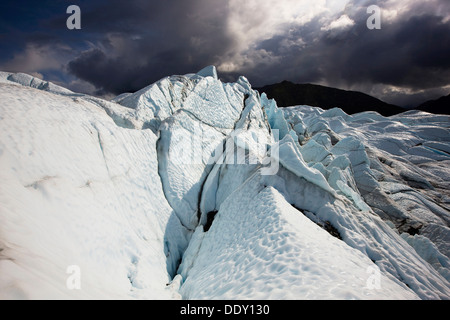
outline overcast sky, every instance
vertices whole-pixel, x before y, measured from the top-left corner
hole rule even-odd
[[[63,0],[19,1],[3,0],[0,5],[0,70],[4,71],[29,73],[80,92],[109,96],[137,90],[167,75],[195,72],[208,65],[216,65],[223,81],[233,81],[240,75],[245,75],[255,87],[287,80],[298,83],[313,83],[366,92],[388,102],[403,105],[416,105],[428,99],[434,99],[450,93],[450,0],[444,0],[166,0],[111,0],[69,1]],[[81,9],[81,30],[70,30],[66,27],[67,7],[76,3]],[[366,10],[372,4],[381,8],[381,30],[368,30],[366,23],[370,15]]]

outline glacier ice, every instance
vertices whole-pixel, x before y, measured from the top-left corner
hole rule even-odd
[[[25,74],[0,73],[0,269],[0,298],[58,299],[345,299],[450,299],[448,240],[450,236],[449,152],[450,148],[449,116],[410,111],[387,118],[371,111],[349,116],[339,108],[328,110],[307,106],[295,106],[281,109],[263,93],[253,90],[245,76],[232,83],[222,83],[213,65],[196,73],[166,77],[134,93],[125,93],[110,101],[76,93]],[[75,291],[68,286],[68,267],[74,265],[81,269],[81,288]]]
[[[189,270],[180,292],[186,299],[245,299],[249,297],[256,299],[297,299],[301,297],[311,299],[326,299],[339,297],[343,299],[364,298],[417,298],[412,292],[407,293],[401,285],[382,275],[383,291],[374,291],[367,286],[367,271],[372,262],[360,252],[351,248],[327,233],[291,206],[277,190],[271,187],[263,188],[259,183],[260,177],[257,173],[233,192],[221,206],[217,219],[208,233],[204,235],[202,243],[196,254],[196,261]]]

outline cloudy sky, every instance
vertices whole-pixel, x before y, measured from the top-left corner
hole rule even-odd
[[[450,93],[450,0],[183,0],[91,0],[87,1],[61,0],[22,1],[3,0],[0,5],[0,70],[4,71],[29,73],[64,86],[76,91],[105,96],[112,96],[124,92],[135,91],[167,75],[195,72],[208,65],[216,65],[223,81],[233,81],[240,75],[245,75],[255,87],[287,80],[298,83],[313,83],[366,92],[388,102],[403,105],[415,105]],[[74,4],[81,8],[81,30],[70,30],[66,27],[67,7]],[[366,21],[372,15],[366,12],[369,5],[377,5],[381,10],[381,30],[368,30]]]

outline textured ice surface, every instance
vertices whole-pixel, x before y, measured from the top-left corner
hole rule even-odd
[[[206,234],[199,230],[196,239],[202,237],[201,246],[195,241],[196,260],[193,266],[182,265],[182,274],[186,279],[181,289],[181,294],[187,299],[245,299],[249,297],[256,299],[332,299],[336,298],[349,299],[365,299],[384,298],[411,299],[417,297],[400,283],[391,280],[383,275],[380,280],[383,285],[383,290],[372,288],[367,282],[373,263],[363,254],[330,235],[292,207],[277,190],[271,187],[264,188],[259,185],[259,175],[254,175],[230,195],[222,205],[215,222]]]
[[[352,190],[361,195],[368,206],[386,222],[391,223],[397,232],[404,233],[403,238],[408,240],[411,235],[420,234],[431,241],[429,246],[419,246],[415,240],[415,247],[421,255],[425,256],[423,248],[428,248],[431,255],[439,255],[434,252],[433,245],[448,253],[448,246],[443,239],[448,236],[449,210],[448,200],[449,190],[447,149],[450,144],[450,117],[442,115],[435,115],[414,111],[387,118],[372,112],[366,112],[350,116],[339,109],[325,111],[307,106],[298,106],[284,109],[287,118],[294,126],[300,114],[303,123],[307,124],[303,134],[313,140],[317,134],[317,124],[322,122],[320,131],[330,136],[331,140],[335,139],[334,145],[330,150],[333,156],[340,155],[344,157],[337,163],[337,158],[331,162],[342,170],[347,166],[357,187],[355,191],[353,183],[348,183]],[[432,236],[433,232],[427,232],[431,226],[440,225],[442,232],[440,236]],[[339,182],[328,181],[333,187]],[[345,158],[349,158],[350,166],[345,163]],[[358,196],[352,202],[359,204]],[[419,237],[423,244],[428,240]],[[442,270],[439,265],[436,269],[443,274]]]
[[[2,298],[58,299],[63,298],[130,298],[134,297],[171,298],[164,286],[170,279],[166,270],[168,262],[164,246],[164,239],[177,239],[181,244],[183,236],[182,226],[171,220],[172,210],[164,197],[158,172],[156,146],[157,137],[150,131],[138,131],[119,128],[101,108],[85,100],[74,101],[70,98],[33,89],[1,84],[0,89],[1,102],[0,209],[1,239],[0,282]],[[67,267],[77,265],[81,271],[81,290],[69,290],[66,284],[68,278]],[[170,247],[177,242],[171,240],[168,250],[175,254],[178,248]]]

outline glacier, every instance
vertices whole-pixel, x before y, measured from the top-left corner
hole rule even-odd
[[[371,111],[350,115],[337,108],[328,110],[307,106],[280,107],[264,93],[254,90],[243,75],[234,83],[222,83],[214,66],[209,66],[196,73],[168,76],[134,93],[123,93],[110,101],[69,90],[25,74],[0,72],[0,299],[266,299],[285,300],[308,299],[450,299],[450,117],[417,111],[409,111],[388,118]]]

